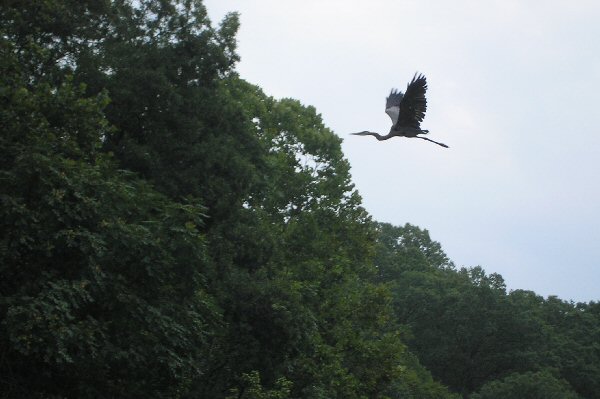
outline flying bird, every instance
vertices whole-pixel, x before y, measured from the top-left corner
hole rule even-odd
[[[425,95],[427,88],[426,78],[421,74],[416,74],[408,85],[405,93],[392,89],[386,100],[386,112],[392,120],[393,124],[388,134],[383,136],[375,132],[365,131],[351,134],[363,136],[371,135],[375,137],[380,141],[389,139],[398,136],[413,138],[418,138],[432,142],[448,149],[448,145],[418,135],[421,134],[427,134],[429,131],[420,128],[420,124],[424,118],[427,107],[427,103]]]

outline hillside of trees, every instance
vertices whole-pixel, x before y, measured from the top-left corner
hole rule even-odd
[[[325,126],[316,110],[293,99],[274,99],[235,73],[238,17],[234,12],[213,26],[200,0],[7,0],[0,7],[0,398],[132,398],[315,399],[600,398],[600,303],[574,303],[521,290],[508,292],[501,276],[475,268],[457,268],[425,229],[412,225],[396,226],[374,221],[364,209],[340,147],[341,139]]]

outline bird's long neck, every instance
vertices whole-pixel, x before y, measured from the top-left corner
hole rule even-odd
[[[364,132],[353,133],[351,134],[356,135],[365,136],[370,135],[375,137],[376,139],[380,141],[388,139],[390,135],[389,134],[385,136],[380,135],[379,133],[367,131],[362,131]]]

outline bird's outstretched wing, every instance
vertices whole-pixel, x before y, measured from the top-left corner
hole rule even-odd
[[[403,97],[403,93],[396,90],[392,89],[389,96],[386,99],[386,108],[385,112],[389,115],[392,120],[392,124],[395,125],[397,122],[399,113],[399,109],[400,103]]]
[[[395,125],[398,127],[409,127],[420,128],[420,124],[424,118],[427,107],[426,97],[425,96],[427,88],[426,78],[420,74],[418,76],[416,73],[412,80],[408,85],[405,93],[400,102],[398,119]]]

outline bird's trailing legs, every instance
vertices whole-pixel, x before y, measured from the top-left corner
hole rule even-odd
[[[414,137],[418,138],[432,142],[446,148],[450,148],[445,144],[441,143],[430,139],[425,137],[417,136]]]

